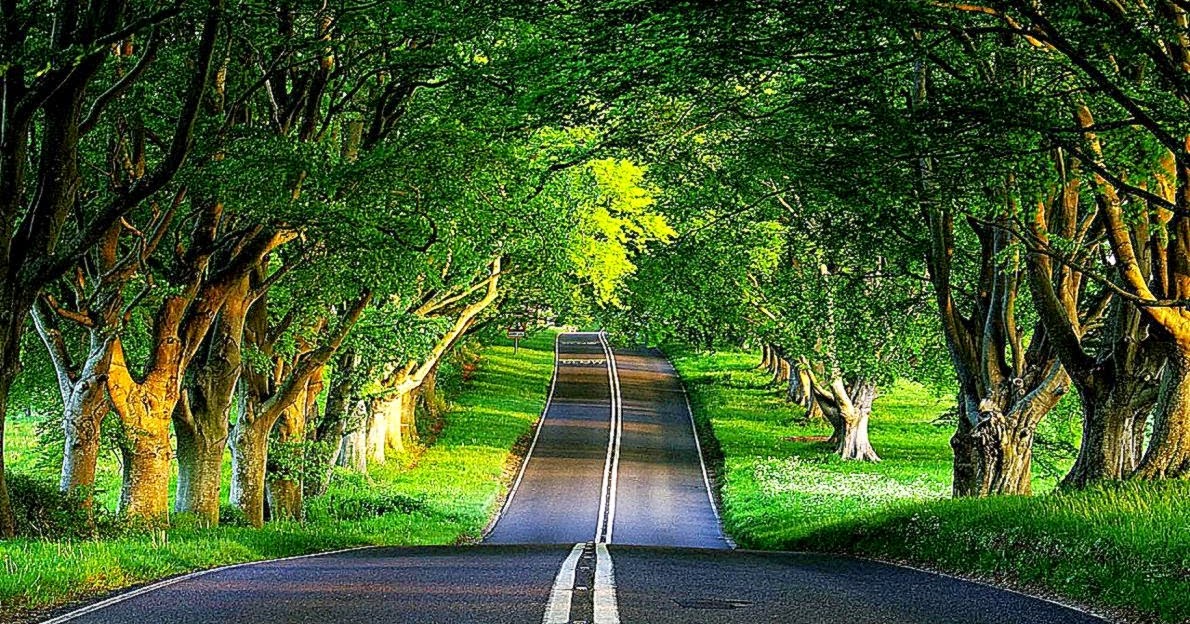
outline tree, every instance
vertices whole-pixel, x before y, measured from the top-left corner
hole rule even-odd
[[[4,224],[3,252],[5,267],[0,289],[0,326],[0,429],[7,406],[8,392],[19,365],[19,349],[27,315],[44,285],[69,271],[120,217],[167,185],[186,161],[222,18],[222,1],[213,0],[202,7],[158,9],[154,3],[117,1],[90,3],[84,8],[66,1],[47,8],[35,3],[6,3],[3,14],[3,129],[0,143],[0,214]],[[145,172],[132,183],[114,188],[92,204],[77,228],[67,229],[81,194],[80,152],[85,141],[129,91],[152,73],[156,60],[172,53],[193,59],[181,95],[164,97],[158,110],[173,110],[174,123],[139,163]],[[0,536],[11,536],[13,527],[0,452]],[[171,37],[170,29],[201,32],[197,45],[191,48],[186,38]],[[149,42],[138,50],[135,42]],[[34,142],[36,129],[43,134]]]

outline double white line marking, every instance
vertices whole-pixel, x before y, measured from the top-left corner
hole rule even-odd
[[[604,352],[608,370],[610,394],[610,418],[609,437],[602,482],[597,526],[593,545],[595,558],[594,585],[592,595],[594,624],[619,624],[619,617],[613,563],[606,544],[612,541],[616,507],[619,463],[623,424],[621,391],[615,355],[607,340],[605,332],[598,332],[598,340]],[[579,543],[574,546],[557,574],[543,620],[543,624],[568,624],[571,620],[572,603],[576,589],[577,566],[590,544]]]
[[[583,556],[592,545],[588,543],[579,543],[573,547],[556,577],[543,619],[543,624],[567,624],[571,622],[572,603],[575,592],[586,588],[576,588],[577,566]],[[593,544],[595,560],[594,583],[592,599],[593,609],[592,618],[593,624],[619,624],[620,620],[615,592],[615,578],[612,560],[605,543]]]
[[[618,481],[618,469],[623,425],[622,412],[622,398],[617,366],[614,352],[608,343],[604,332],[600,332],[599,337],[608,365],[611,410],[608,447],[605,462],[597,527],[595,537],[595,543],[611,543],[612,539],[616,508],[616,496]]]

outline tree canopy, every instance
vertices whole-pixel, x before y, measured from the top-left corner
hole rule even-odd
[[[957,495],[1028,493],[1032,442],[1038,424],[1067,391],[1078,392],[1084,438],[1068,486],[1122,478],[1184,478],[1190,471],[1190,20],[1182,3],[1014,1],[962,4],[917,0],[817,3],[523,2],[124,0],[89,2],[9,0],[0,7],[0,259],[0,413],[44,387],[56,388],[62,412],[62,489],[88,491],[100,443],[115,435],[125,470],[122,512],[155,522],[169,517],[169,471],[176,460],[180,483],[172,509],[219,522],[220,460],[229,446],[234,459],[232,501],[253,524],[302,514],[302,500],[337,462],[365,469],[412,435],[415,403],[459,341],[491,324],[542,318],[614,328],[624,339],[760,346],[793,400],[832,422],[836,449],[845,459],[879,459],[866,425],[874,396],[894,379],[911,378],[956,394],[954,490]],[[0,535],[14,531],[0,462]]]

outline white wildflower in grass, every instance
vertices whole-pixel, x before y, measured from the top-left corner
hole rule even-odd
[[[872,508],[908,501],[920,501],[943,498],[948,494],[948,487],[924,474],[905,481],[882,474],[858,472],[840,472],[828,465],[811,463],[795,457],[780,459],[770,458],[757,462],[754,467],[755,477],[763,492],[770,497],[792,496],[805,510],[837,510],[841,507]]]

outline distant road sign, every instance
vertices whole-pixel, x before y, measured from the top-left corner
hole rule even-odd
[[[522,338],[526,336],[526,330],[523,328],[509,328],[507,331],[507,336],[510,338]]]

